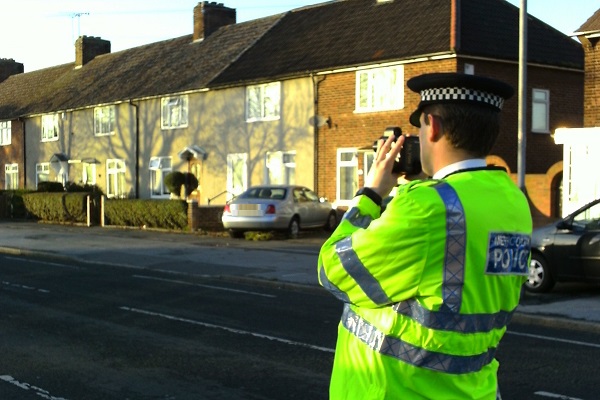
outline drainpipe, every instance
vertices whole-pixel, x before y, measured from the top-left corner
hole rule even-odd
[[[313,84],[314,107],[313,124],[313,129],[314,147],[313,151],[314,155],[314,174],[313,178],[314,182],[314,192],[321,196],[318,180],[319,153],[318,149],[319,129],[318,121],[319,103],[319,84],[325,80],[326,76],[318,77],[312,73],[310,74]]]
[[[23,155],[22,159],[23,165],[23,171],[24,181],[23,179],[24,187],[22,188],[26,189],[27,187],[27,162],[26,143],[25,126],[25,121],[22,117],[18,117],[17,120],[21,125],[22,129],[23,151]],[[12,126],[12,121],[11,124]]]
[[[140,156],[139,143],[140,145],[139,124],[139,104],[134,103],[130,98],[129,103],[130,105],[135,108],[135,198],[138,199],[140,198],[139,191],[140,193],[140,176],[139,169],[140,159],[139,161]]]

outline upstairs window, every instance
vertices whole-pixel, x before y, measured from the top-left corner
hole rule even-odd
[[[9,121],[0,121],[0,145],[10,145],[11,143],[11,122]]]
[[[161,128],[165,130],[180,128],[184,128],[188,126],[188,95],[181,95],[183,96],[166,97],[161,99]]]
[[[393,67],[387,67],[357,71],[356,76],[356,99],[355,112],[372,112],[379,111],[396,110],[404,108],[404,70],[403,66],[395,66]]]
[[[115,105],[99,107],[94,108],[94,135],[99,136],[111,135],[115,133]]]
[[[549,109],[550,105],[549,100],[550,93],[548,90],[536,89],[532,89],[532,132],[541,133],[550,133],[549,120]]]
[[[273,83],[249,86],[246,89],[246,118],[247,122],[272,120],[276,120],[280,118],[281,86],[280,82],[273,82]]]
[[[41,140],[42,142],[55,141],[59,140],[59,118],[58,114],[54,114],[50,115],[42,115],[42,125]]]
[[[15,163],[11,164],[5,164],[5,190],[17,190],[19,185],[18,172],[18,164]]]

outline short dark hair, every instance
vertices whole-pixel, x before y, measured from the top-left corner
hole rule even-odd
[[[477,157],[485,157],[490,153],[492,148],[495,143],[500,131],[500,112],[490,107],[474,104],[434,104],[424,107],[423,112],[425,115],[430,114],[438,117],[442,119],[442,127],[444,134],[452,145],[456,148],[465,150]],[[425,123],[428,124],[428,119],[425,117]]]

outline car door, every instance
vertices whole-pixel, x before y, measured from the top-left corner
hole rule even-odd
[[[555,279],[562,280],[568,278],[580,278],[583,274],[583,267],[581,264],[580,249],[580,242],[582,237],[585,232],[581,226],[575,224],[566,228],[558,228],[554,236],[553,243],[546,246],[546,254],[549,262],[552,266],[552,273]]]
[[[585,277],[595,281],[600,281],[600,203],[597,203],[582,212],[583,215],[580,219],[584,226],[584,232],[579,240],[578,249],[581,264],[583,268],[583,273]]]
[[[324,226],[327,220],[328,216],[332,209],[320,201],[319,197],[314,192],[305,187],[303,191],[305,196],[309,201],[308,205],[310,212],[310,218],[311,216],[310,224],[313,226]]]
[[[302,187],[293,187],[293,195],[296,213],[300,216],[300,223],[301,227],[311,226],[311,221],[313,217],[310,214],[310,205],[308,200],[305,195]]]

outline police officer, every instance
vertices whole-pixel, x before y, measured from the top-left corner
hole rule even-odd
[[[504,169],[486,165],[485,161],[499,133],[499,117],[504,101],[513,95],[512,86],[487,77],[450,73],[422,75],[409,80],[406,85],[422,97],[418,107],[410,116],[411,124],[419,128],[420,154],[424,173],[431,178],[411,181],[401,186],[382,214],[381,202],[397,184],[399,176],[390,172],[405,139],[381,141],[364,188],[359,190],[339,226],[321,248],[318,264],[319,283],[345,303],[340,324],[330,387],[330,399],[491,399],[499,399],[496,350],[519,300],[521,287],[527,277],[532,223],[527,199]]]

